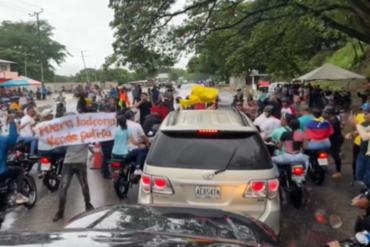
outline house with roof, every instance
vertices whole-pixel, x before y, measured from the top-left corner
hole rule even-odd
[[[13,79],[18,77],[18,72],[11,71],[11,65],[16,63],[11,61],[5,60],[4,60],[0,58],[0,83]]]

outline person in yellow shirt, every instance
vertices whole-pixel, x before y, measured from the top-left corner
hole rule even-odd
[[[14,109],[18,110],[16,111],[21,111],[21,105],[19,103],[19,97],[12,97],[12,102],[9,107],[9,110]]]
[[[354,137],[353,147],[352,152],[353,150],[353,159],[352,163],[353,177],[353,181],[357,180],[356,179],[356,163],[357,157],[360,151],[361,138],[358,134],[357,131],[353,131],[355,132],[349,133],[346,135],[346,139],[348,139],[352,137]],[[361,124],[364,122],[365,122],[365,117],[363,112],[362,112],[356,115],[356,119],[360,125]],[[364,104],[361,108],[363,110],[369,107],[368,104]]]

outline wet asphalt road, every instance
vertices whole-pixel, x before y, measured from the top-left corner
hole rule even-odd
[[[313,195],[305,194],[305,201],[302,207],[298,210],[294,209],[291,205],[284,205],[282,210],[281,233],[281,238],[282,246],[287,247],[308,247],[319,246],[335,239],[343,239],[352,236],[353,230],[353,223],[359,211],[350,206],[351,199],[357,194],[357,190],[349,185],[352,179],[352,172],[349,164],[352,159],[351,154],[351,148],[352,144],[349,142],[344,145],[343,150],[345,154],[343,169],[343,177],[334,181],[330,176],[327,176],[323,186],[313,186]],[[82,194],[77,179],[73,180],[68,192],[67,204],[64,219],[56,223],[52,222],[52,218],[57,209],[58,201],[58,192],[49,193],[37,178],[35,168],[35,166],[32,174],[36,180],[38,191],[38,200],[36,206],[30,210],[20,208],[7,216],[4,227],[5,230],[21,230],[44,231],[62,228],[67,221],[72,217],[84,211],[84,204]],[[112,181],[102,179],[98,170],[89,170],[88,175],[92,204],[96,207],[120,203],[127,204],[135,204],[137,201],[137,194],[138,186],[134,186],[129,192],[127,198],[121,201],[117,198],[112,187]],[[221,94],[221,100],[231,100],[231,94],[224,91]],[[68,111],[74,111],[75,105],[75,101],[68,101]],[[334,167],[331,160],[330,170],[333,171]],[[334,220],[337,219],[335,224]]]

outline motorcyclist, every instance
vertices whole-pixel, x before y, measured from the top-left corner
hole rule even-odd
[[[281,100],[282,107],[281,108],[281,114],[287,113],[292,115],[296,115],[296,111],[294,107],[290,106],[289,101],[290,100],[286,97],[283,97]]]
[[[49,145],[47,142],[42,139],[38,139],[38,153],[39,157],[46,157],[50,156],[63,158],[66,152],[66,147],[59,147],[55,148]],[[44,109],[40,115],[41,119],[42,122],[36,125],[34,129],[35,133],[35,138],[41,137],[40,136],[39,129],[44,125],[43,121],[49,121],[53,119],[54,118],[52,109]],[[37,169],[39,178],[42,178],[43,175],[41,169],[41,163],[40,158],[39,160]]]
[[[12,102],[9,107],[9,110],[14,109],[18,110],[19,111],[21,110],[21,106],[19,102],[19,96],[14,96],[10,98],[12,99],[11,100]]]
[[[135,113],[131,110],[129,110],[125,112],[125,117],[127,121],[127,128],[131,133],[133,138],[140,144],[139,148],[144,149],[145,149],[150,145],[150,141],[144,132],[144,131],[141,125],[135,122]],[[139,147],[135,145],[133,143],[129,142],[128,147],[129,151],[131,151],[137,148]],[[144,162],[143,164],[139,164],[141,165],[141,169],[143,168]],[[143,160],[144,161],[146,157],[146,155],[145,155]],[[146,146],[142,144],[145,142]]]
[[[279,120],[272,116],[273,107],[271,106],[266,106],[263,113],[266,117],[267,119],[260,125],[261,131],[263,136],[271,136],[272,133],[277,129],[281,127],[281,125],[280,120]]]
[[[36,112],[33,107],[29,107],[28,109],[27,107],[27,114],[24,116],[22,118],[19,125],[17,127],[19,135],[16,142],[23,141],[26,143],[30,143],[30,149],[29,158],[34,159],[32,158],[36,159],[39,157],[35,156],[35,154],[36,149],[37,145],[37,140],[34,136],[34,132],[33,128],[36,124],[35,118],[36,114]]]
[[[60,114],[59,111],[61,110],[62,112],[61,111],[62,115],[61,113],[62,116],[66,111],[66,106],[65,97],[63,95],[62,91],[60,91],[58,97],[56,98],[56,102],[58,102],[57,108],[56,110],[58,114]],[[61,106],[61,109],[58,109],[60,108]]]
[[[322,110],[317,108],[316,108],[312,110],[312,115],[315,117],[307,123],[305,133],[308,140],[307,147],[308,150],[312,150],[329,149],[331,145],[329,138],[333,134],[333,130],[332,126],[329,121],[324,119],[322,116]]]
[[[22,195],[23,190],[23,186],[24,172],[22,167],[8,167],[7,163],[9,148],[15,144],[18,137],[16,124],[14,120],[14,114],[9,114],[7,120],[9,124],[9,132],[8,136],[0,136],[0,180],[5,181],[6,178],[11,177],[15,178],[17,185],[17,193],[16,204],[22,204],[27,202],[28,198]]]
[[[237,88],[236,92],[236,96],[235,94],[234,97],[232,105],[235,106],[236,106],[236,103],[239,102],[243,102],[244,100],[244,96],[241,88]]]
[[[160,108],[157,106],[153,106],[151,109],[151,114],[150,114],[146,116],[144,121],[143,128],[145,134],[148,135],[148,134],[151,130],[154,125],[159,124],[161,123]]]
[[[299,123],[298,119],[294,118],[290,120],[289,127],[286,131],[281,134],[280,139],[278,144],[278,148],[282,150],[281,154],[273,157],[272,158],[273,163],[277,165],[290,165],[293,163],[301,163],[305,165],[305,169],[307,169],[309,165],[309,160],[308,156],[304,155],[301,151],[306,148],[307,144],[303,133],[299,131]],[[284,147],[284,150],[281,148]],[[284,113],[283,116],[284,118]]]

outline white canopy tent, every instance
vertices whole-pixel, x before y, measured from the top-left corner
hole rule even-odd
[[[339,67],[335,66],[331,64],[324,64],[324,65],[300,77],[293,80],[294,81],[300,81],[304,82],[311,81],[345,81],[349,82],[360,81],[367,81],[367,77],[352,72]]]

